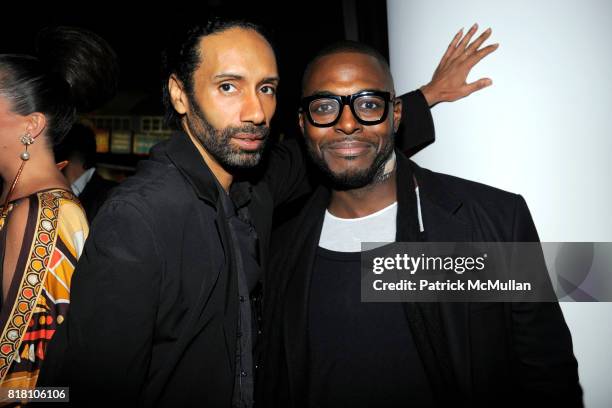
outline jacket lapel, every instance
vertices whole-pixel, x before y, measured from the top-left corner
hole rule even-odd
[[[416,345],[435,392],[447,395],[450,400],[457,398],[457,386],[461,389],[463,394],[470,393],[471,385],[470,345],[469,340],[469,309],[467,303],[441,303],[405,303],[404,308],[413,332]],[[469,222],[464,218],[462,202],[450,194],[434,173],[420,168],[400,153],[398,157],[398,203],[397,242],[416,242],[415,235],[420,239],[430,242],[463,242],[472,240],[472,230]],[[419,187],[420,203],[424,233],[418,234],[419,223],[414,179]],[[440,402],[444,404],[449,401],[443,398]]]

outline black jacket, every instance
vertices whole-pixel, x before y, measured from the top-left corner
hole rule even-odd
[[[570,334],[557,303],[403,303],[405,312],[434,394],[440,406],[529,406],[543,403],[547,406],[581,406],[581,392]],[[269,283],[266,287],[264,313],[267,340],[263,371],[259,391],[265,407],[303,407],[307,400],[308,347],[307,336],[309,285],[325,212],[330,200],[330,191],[321,185],[297,217],[279,228],[273,236]],[[437,173],[421,168],[398,152],[397,157],[398,212],[396,241],[404,242],[414,241],[413,226],[417,216],[414,200],[412,173],[418,181],[426,240],[434,242],[531,242],[540,240],[523,197],[480,184]]]
[[[153,149],[150,159],[140,163],[136,174],[118,186],[96,216],[71,284],[71,303],[66,324],[62,324],[49,345],[38,385],[70,385],[71,401],[77,406],[98,405],[192,406],[230,407],[234,384],[236,343],[239,300],[233,248],[228,237],[228,224],[220,214],[219,188],[213,175],[186,134],[179,133]],[[263,167],[264,172],[249,171],[240,185],[249,192],[249,214],[259,239],[259,258],[262,265],[266,265],[274,208],[305,192],[305,167],[303,153],[294,140],[272,148]],[[418,127],[430,130],[415,137],[413,145],[424,145],[433,139],[433,123],[423,95],[418,91],[404,96],[405,116],[411,120],[404,132],[409,137]]]
[[[234,383],[238,296],[233,251],[228,235],[228,227],[220,209],[220,192],[216,180],[187,136],[180,133],[154,148],[150,160],[142,162],[136,174],[117,187],[96,217],[71,284],[71,305],[67,321],[49,351],[47,362],[63,358],[56,353],[62,335],[67,343],[60,379],[71,387],[71,401],[77,406],[113,401],[128,404],[175,406],[204,405],[229,407]],[[260,240],[260,259],[266,260],[274,200],[281,202],[293,195],[304,173],[297,145],[288,149],[286,144],[272,152],[269,165],[277,170],[273,179],[263,178],[259,183],[243,183],[250,192],[249,210]]]

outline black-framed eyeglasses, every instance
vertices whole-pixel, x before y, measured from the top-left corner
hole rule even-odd
[[[343,96],[335,95],[314,95],[302,98],[300,110],[305,113],[309,121],[313,126],[320,127],[329,127],[335,125],[338,121],[341,115],[345,105],[349,105],[352,113],[358,122],[364,125],[374,125],[379,124],[385,121],[389,110],[389,103],[394,100],[390,92],[382,91],[363,91],[355,94]]]

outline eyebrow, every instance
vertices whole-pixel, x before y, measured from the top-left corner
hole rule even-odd
[[[221,73],[214,76],[215,79],[225,79],[244,80],[245,78],[244,76],[239,74],[233,73]],[[263,79],[260,83],[278,83],[280,80],[280,78],[276,76],[271,76],[273,77],[267,77]]]
[[[316,90],[310,95],[313,96],[341,96],[339,95],[329,91],[323,90]],[[361,89],[357,91],[352,94],[357,94],[363,92],[391,92],[383,89]]]
[[[228,79],[243,80],[244,78],[244,76],[238,74],[232,73],[221,73],[214,76],[215,79]]]
[[[260,83],[271,83],[271,82],[275,83],[279,83],[280,79],[279,77],[275,76],[271,77],[268,77],[263,79]]]

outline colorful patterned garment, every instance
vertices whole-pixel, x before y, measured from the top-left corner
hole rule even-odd
[[[44,360],[46,347],[57,327],[65,318],[69,303],[71,277],[88,233],[88,227],[84,211],[73,194],[59,189],[40,191],[30,196],[28,217],[25,235],[15,274],[0,314],[0,387],[25,389],[35,387],[40,367]],[[6,233],[6,228],[0,234]]]

